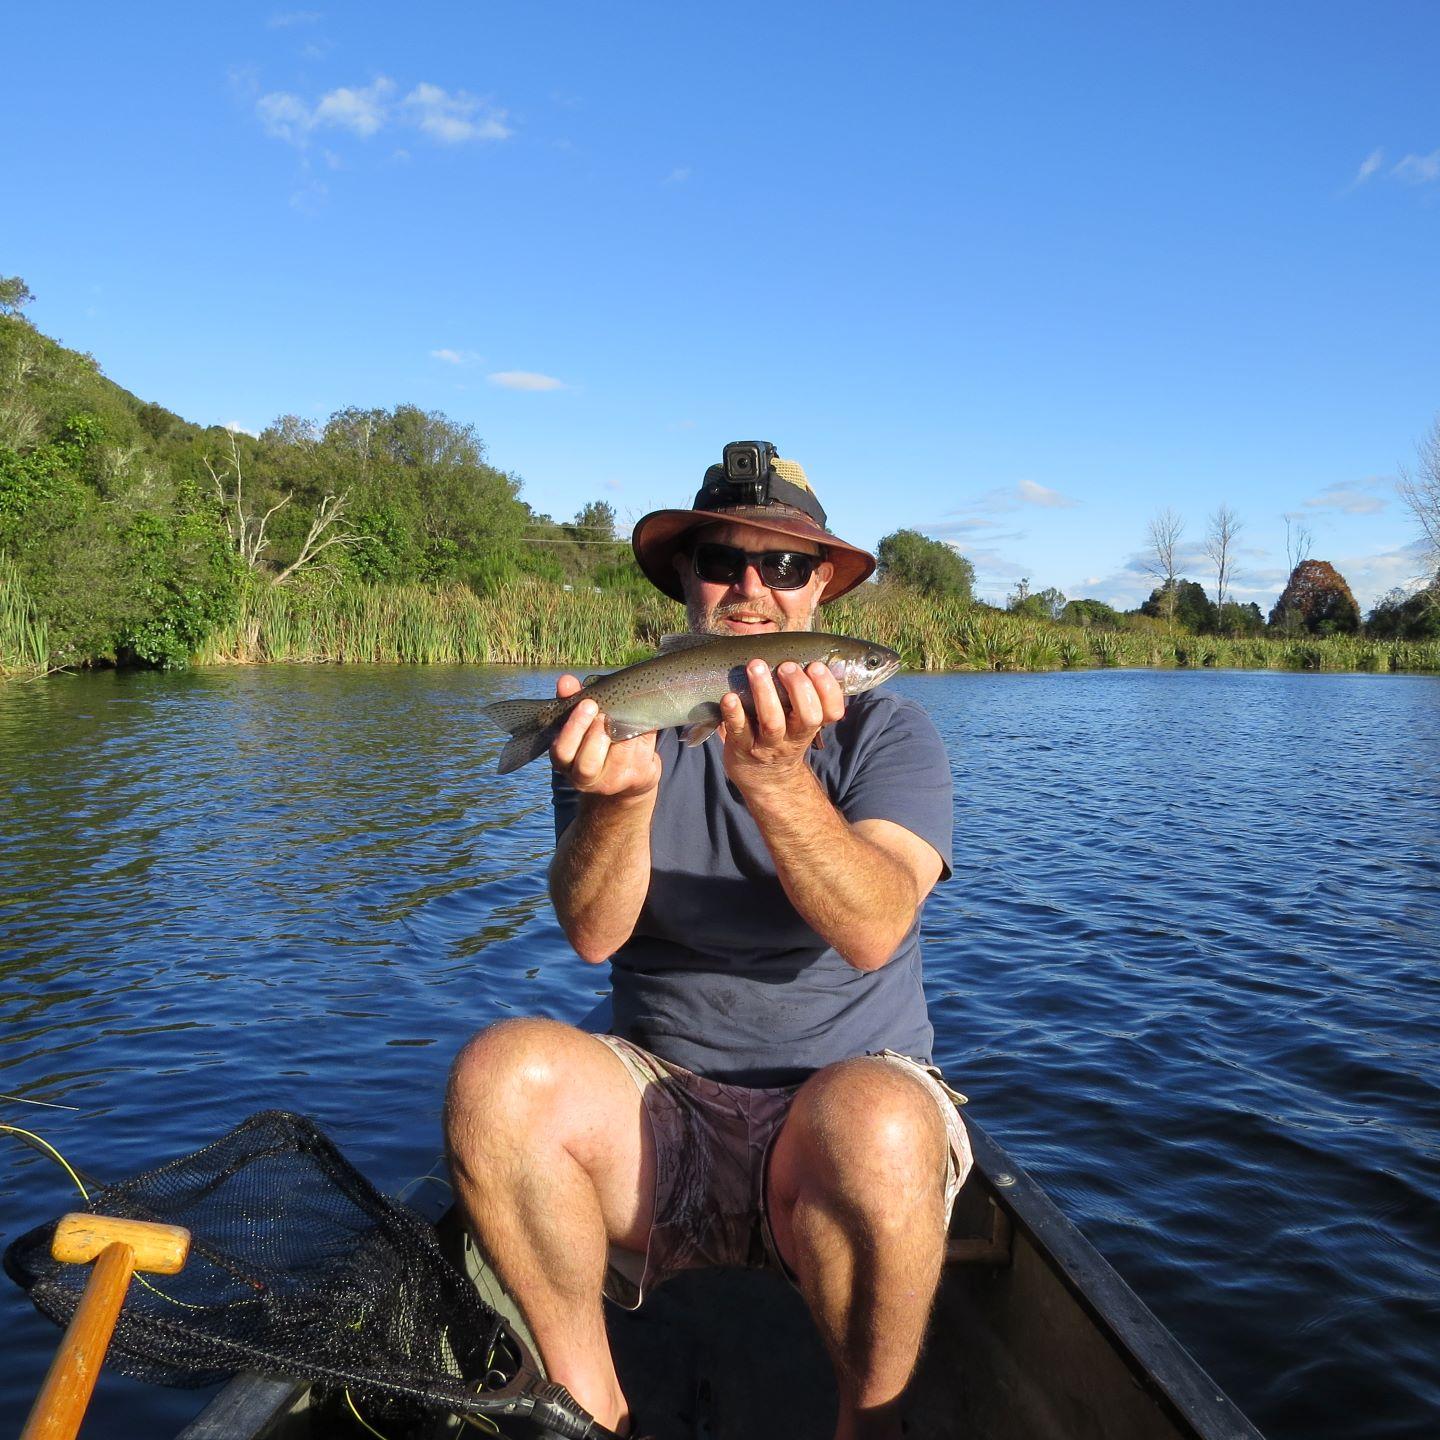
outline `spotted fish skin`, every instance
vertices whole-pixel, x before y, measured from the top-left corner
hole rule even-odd
[[[888,679],[900,667],[900,656],[888,647],[860,639],[809,631],[792,631],[749,636],[682,635],[666,637],[657,656],[610,673],[588,677],[579,692],[565,699],[508,699],[485,706],[481,714],[512,736],[501,752],[498,773],[506,774],[546,753],[571,710],[584,698],[592,698],[606,718],[607,734],[616,741],[667,728],[683,727],[686,745],[701,744],[719,726],[721,697],[732,691],[745,698],[749,695],[746,665],[759,658],[773,670],[787,660],[806,666],[818,662],[828,667],[847,696],[868,690]]]

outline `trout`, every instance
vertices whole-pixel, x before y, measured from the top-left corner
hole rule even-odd
[[[732,690],[743,699],[750,697],[745,665],[752,659],[761,659],[773,670],[787,660],[805,666],[819,662],[830,670],[848,697],[883,683],[900,667],[900,655],[883,645],[848,637],[807,631],[781,632],[753,636],[677,635],[665,637],[655,657],[609,673],[588,676],[575,696],[548,700],[517,698],[484,706],[481,714],[511,735],[500,755],[498,774],[509,773],[545,753],[572,709],[585,697],[593,699],[605,717],[607,733],[616,742],[667,728],[682,727],[686,746],[702,744],[721,724],[720,699]]]

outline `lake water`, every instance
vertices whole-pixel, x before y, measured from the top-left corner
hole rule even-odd
[[[941,1062],[984,1126],[1025,1164],[1271,1440],[1440,1435],[1440,681],[1432,677],[1146,672],[900,677],[893,685],[926,705],[948,742],[957,784],[956,871],[925,912],[926,965]],[[487,698],[550,691],[553,675],[492,669],[277,669],[98,675],[0,687],[0,1092],[77,1107],[51,1111],[0,1099],[0,1120],[38,1130],[87,1172],[113,1180],[204,1143],[253,1111],[278,1105],[311,1114],[376,1183],[390,1190],[430,1169],[439,1151],[438,1109],[449,1057],[474,1028],[513,1011],[579,1017],[606,983],[562,942],[543,890],[551,837],[545,765],[495,777],[496,735],[476,719]],[[6,1281],[0,1285],[0,1415],[19,1420],[59,1334]],[[73,1204],[59,1167],[0,1134],[0,1227],[4,1240]],[[105,1378],[87,1436],[163,1435],[204,1398]]]

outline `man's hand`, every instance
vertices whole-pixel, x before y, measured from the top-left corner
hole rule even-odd
[[[644,796],[657,787],[663,767],[656,751],[657,735],[654,731],[627,741],[613,742],[606,731],[605,718],[593,700],[586,698],[570,713],[550,748],[552,764],[567,775],[577,792],[620,799]],[[556,685],[558,698],[568,698],[584,687],[574,675],[562,675]]]
[[[793,661],[783,662],[773,674],[768,665],[757,659],[748,664],[747,671],[754,708],[753,720],[736,694],[731,692],[721,700],[724,764],[728,776],[745,795],[753,788],[788,779],[804,765],[806,753],[822,726],[840,721],[845,712],[845,696],[831,670],[817,661],[804,670]],[[776,682],[788,700],[788,710]]]

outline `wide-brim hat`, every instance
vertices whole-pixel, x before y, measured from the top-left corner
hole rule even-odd
[[[877,562],[872,554],[837,537],[827,527],[827,518],[800,464],[774,455],[770,460],[769,502],[733,504],[735,491],[721,465],[710,466],[691,509],[658,510],[643,516],[634,529],[631,543],[639,568],[660,591],[677,600],[684,600],[680,574],[673,562],[694,530],[721,522],[751,525],[820,545],[834,571],[818,601],[826,604],[862,584],[873,572]]]

